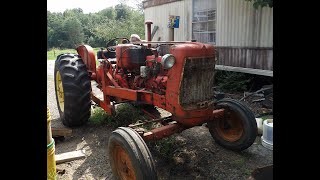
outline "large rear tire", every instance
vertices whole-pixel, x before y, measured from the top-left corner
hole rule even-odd
[[[88,74],[86,66],[83,62],[79,55],[71,54],[63,54],[58,56],[55,62],[54,75],[56,98],[57,104],[61,119],[64,125],[70,127],[79,126],[85,124],[88,120],[91,114],[91,97],[90,99],[91,85],[90,78]]]
[[[216,143],[227,149],[238,151],[241,151],[251,146],[254,142],[257,135],[257,126],[255,118],[253,112],[249,108],[238,101],[233,99],[225,98],[217,102],[216,109],[224,108],[225,112],[223,116],[216,119],[212,122],[208,123],[208,127],[211,134]]]
[[[150,152],[146,144],[139,134],[131,128],[124,127],[120,127],[113,131],[109,139],[108,148],[108,152],[110,164],[113,172],[114,178],[118,180],[156,180],[157,176],[155,168],[154,161]]]

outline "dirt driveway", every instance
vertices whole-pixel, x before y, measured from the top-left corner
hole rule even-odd
[[[155,158],[157,171],[159,179],[167,180],[168,179],[180,180],[207,179],[247,179],[255,168],[273,164],[273,155],[272,151],[265,148],[261,145],[260,136],[258,136],[255,143],[249,148],[242,152],[235,152],[227,150],[221,147],[214,142],[207,128],[202,126],[189,129],[173,136],[174,142],[174,147],[170,156],[165,157],[156,153],[151,148],[151,152]],[[97,125],[89,123],[84,126],[74,129],[71,137],[67,137],[64,141],[58,141],[56,144],[56,154],[77,150],[85,149],[86,158],[57,165],[58,169],[65,169],[65,174],[58,174],[58,179],[74,180],[83,179],[89,180],[94,179],[112,179],[112,174],[108,160],[106,149],[109,136],[114,129],[107,124]],[[47,90],[47,104],[53,117],[52,127],[64,127],[59,120],[59,116],[55,99],[53,76],[53,67],[54,61],[48,61]]]

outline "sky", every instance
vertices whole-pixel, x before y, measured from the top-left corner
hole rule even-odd
[[[118,4],[119,4],[119,0],[47,0],[47,10],[49,10],[51,12],[64,12],[66,9],[81,8],[85,14],[97,12],[108,7],[114,6]],[[135,0],[127,0],[129,6],[135,7]]]

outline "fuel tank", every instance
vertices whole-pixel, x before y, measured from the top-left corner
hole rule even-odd
[[[117,66],[124,69],[132,70],[136,69],[140,69],[140,66],[145,65],[146,61],[146,56],[152,54],[150,50],[142,46],[130,44],[121,44],[116,47],[116,52]]]

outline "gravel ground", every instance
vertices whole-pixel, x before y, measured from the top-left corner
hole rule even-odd
[[[241,152],[235,152],[227,150],[221,147],[214,142],[207,128],[203,126],[199,126],[186,130],[181,133],[172,136],[175,142],[173,153],[171,157],[164,158],[155,152],[150,148],[155,160],[159,179],[181,179],[185,180],[190,179],[247,179],[255,168],[273,164],[273,152],[265,148],[261,145],[260,136],[258,136],[254,144],[249,148]],[[56,154],[77,150],[85,149],[86,158],[56,165],[60,169],[65,169],[65,174],[58,174],[58,179],[76,180],[81,179],[91,180],[92,179],[112,179],[112,175],[106,151],[108,139],[110,134],[114,129],[106,124],[96,125],[89,123],[87,125],[74,129],[71,137],[66,137],[64,141],[56,141]],[[60,121],[55,98],[53,76],[53,67],[54,61],[48,61],[47,92],[47,104],[50,110],[52,117],[52,127],[64,127]],[[250,104],[250,98],[246,103],[257,114],[271,110],[263,108],[257,103]],[[240,99],[242,94],[227,94],[227,96]]]

